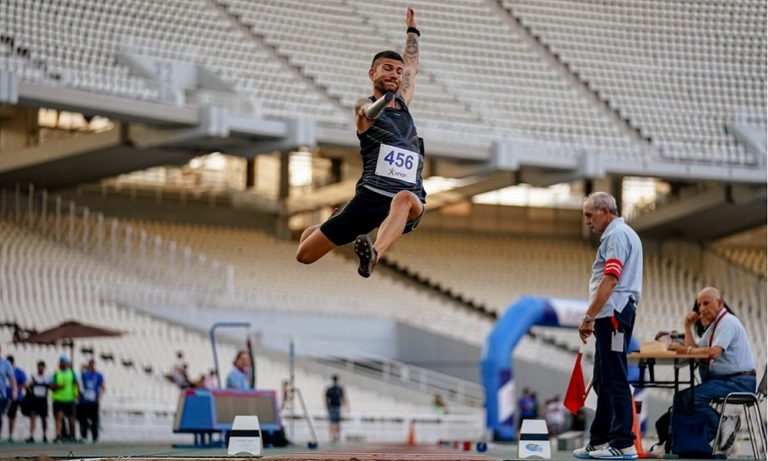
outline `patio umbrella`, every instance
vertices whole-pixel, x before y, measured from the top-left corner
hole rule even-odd
[[[74,364],[74,343],[73,339],[78,338],[108,337],[121,336],[123,332],[81,323],[72,320],[63,322],[59,325],[24,338],[21,342],[41,344],[55,344],[59,342],[70,348],[70,358]]]

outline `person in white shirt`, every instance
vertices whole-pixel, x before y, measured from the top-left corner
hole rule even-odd
[[[710,358],[702,365],[707,367],[706,372],[702,374],[703,382],[692,389],[684,389],[675,394],[672,411],[674,415],[704,415],[708,423],[710,436],[709,441],[714,438],[721,416],[708,404],[712,399],[722,397],[732,392],[754,392],[756,388],[756,370],[750,341],[742,322],[726,308],[719,290],[713,287],[706,287],[697,294],[698,312],[692,311],[684,316],[685,344],[673,343],[669,348],[681,354],[689,353],[706,353]],[[737,415],[735,419],[729,419],[719,443],[719,450],[729,450],[734,442],[739,420]],[[700,338],[695,340],[693,328],[698,320],[705,328]],[[702,446],[702,450],[706,452],[706,447]]]

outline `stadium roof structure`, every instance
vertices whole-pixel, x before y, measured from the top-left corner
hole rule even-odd
[[[249,158],[278,151],[287,152],[306,147],[316,147],[327,155],[355,158],[359,155],[353,129],[324,126],[313,120],[299,119],[290,120],[261,117],[258,113],[242,114],[216,104],[198,107],[178,106],[109,95],[96,95],[78,90],[17,81],[12,74],[5,73],[0,100],[28,107],[45,107],[111,117],[115,126],[107,131],[90,133],[15,151],[4,152],[0,159],[0,183],[34,183],[37,188],[55,189],[72,186],[154,166],[184,164],[196,156],[215,151],[225,152]],[[429,208],[435,209],[465,200],[475,195],[520,183],[542,186],[610,176],[647,176],[669,180],[710,182],[722,185],[703,196],[684,200],[633,220],[632,225],[645,235],[676,235],[699,238],[716,238],[765,223],[766,175],[765,158],[757,165],[729,165],[673,161],[661,155],[652,146],[638,144],[636,155],[617,154],[608,150],[592,150],[584,146],[520,138],[490,141],[488,147],[443,143],[427,138],[428,156],[459,164],[460,179],[453,188],[430,194]],[[284,216],[318,209],[349,200],[354,181],[343,181],[297,196],[288,197],[285,203],[260,201],[258,208]],[[707,226],[714,218],[721,224],[717,226]]]
[[[195,156],[214,151],[219,151],[250,158],[260,154],[294,150],[306,146],[357,156],[358,146],[353,129],[322,125],[313,120],[265,118],[259,115],[238,113],[223,105],[180,106],[26,82],[18,82],[14,74],[0,71],[0,102],[30,107],[44,107],[109,117],[117,123],[111,130],[74,137],[68,140],[7,152],[0,159],[0,182],[31,181],[41,187],[55,188],[69,186],[153,166],[184,163]],[[474,165],[469,176],[485,177],[496,172],[519,171],[518,180],[536,185],[549,185],[562,182],[616,175],[646,176],[667,179],[697,180],[752,184],[766,184],[765,157],[756,165],[730,165],[707,162],[674,161],[664,158],[652,146],[639,144],[634,155],[613,153],[609,148],[598,150],[575,144],[555,143],[512,136],[507,139],[489,140],[487,146],[442,143],[437,139],[426,139],[429,156]]]

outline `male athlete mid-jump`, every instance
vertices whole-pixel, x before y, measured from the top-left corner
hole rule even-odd
[[[407,37],[405,51],[402,56],[394,51],[382,51],[375,55],[368,73],[373,89],[373,95],[358,101],[355,106],[356,131],[360,142],[360,151],[363,162],[363,173],[357,184],[355,196],[338,212],[321,225],[310,226],[302,234],[296,256],[298,261],[307,264],[313,263],[337,247],[354,241],[354,250],[360,261],[358,272],[362,277],[369,277],[378,260],[402,235],[415,229],[424,213],[426,195],[421,176],[424,160],[423,141],[418,135],[408,108],[414,94],[416,77],[419,66],[419,53],[418,40],[420,33],[416,26],[414,10],[409,7],[406,15]],[[375,244],[366,234],[379,227]]]

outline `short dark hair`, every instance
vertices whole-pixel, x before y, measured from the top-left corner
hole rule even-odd
[[[374,56],[371,65],[372,68],[375,67],[376,61],[380,59],[385,58],[399,61],[403,62],[402,56],[398,53],[394,51],[389,50],[385,50],[378,53]]]
[[[5,358],[13,365],[15,365],[15,360],[13,355],[9,355]]]
[[[233,359],[233,364],[239,360],[241,356],[247,356],[249,355],[247,351],[245,350],[238,350],[236,354],[234,361]]]

